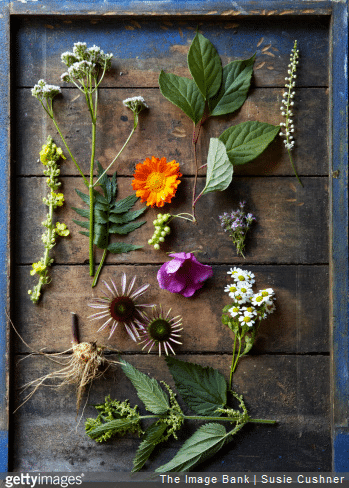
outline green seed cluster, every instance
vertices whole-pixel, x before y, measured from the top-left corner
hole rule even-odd
[[[166,235],[170,234],[171,230],[167,224],[170,218],[171,218],[171,214],[158,214],[157,219],[153,221],[153,226],[154,224],[155,229],[154,233],[151,239],[147,240],[149,245],[153,245],[156,250],[160,250],[160,243],[164,242]]]

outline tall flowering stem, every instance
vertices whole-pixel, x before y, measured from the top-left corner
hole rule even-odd
[[[125,100],[123,104],[131,109],[134,115],[134,125],[130,135],[121,149],[107,168],[94,183],[94,177],[98,100],[98,88],[102,81],[107,70],[111,68],[111,62],[112,54],[106,54],[97,46],[87,47],[85,42],[76,42],[73,47],[73,52],[62,52],[61,59],[68,69],[61,76],[61,81],[73,84],[84,96],[91,119],[91,150],[89,179],[85,176],[80,166],[74,157],[55,118],[53,107],[53,98],[61,92],[60,86],[49,85],[43,80],[39,80],[32,90],[32,95],[39,100],[45,111],[52,120],[71,158],[83,179],[85,184],[89,190],[89,266],[90,276],[94,276],[94,256],[93,252],[94,238],[94,207],[95,195],[94,188],[119,156],[129,141],[137,126],[139,112],[147,107],[142,97],[135,97]]]
[[[48,271],[48,267],[54,262],[50,255],[50,250],[56,245],[56,235],[63,236],[69,235],[69,231],[64,223],[53,223],[53,213],[55,208],[63,205],[64,199],[63,193],[56,193],[61,184],[56,177],[61,173],[57,163],[60,158],[66,159],[63,154],[62,149],[57,147],[53,142],[52,138],[49,136],[46,144],[42,146],[40,153],[40,160],[44,166],[44,175],[47,176],[47,184],[50,190],[47,196],[43,198],[43,203],[47,205],[49,209],[46,220],[41,223],[46,229],[42,236],[42,240],[44,244],[45,248],[44,256],[37,262],[32,264],[32,269],[30,273],[32,275],[38,274],[39,278],[38,284],[34,286],[33,290],[29,290],[28,293],[33,303],[37,303],[40,299],[42,286],[49,283],[50,279]]]
[[[233,302],[223,307],[222,323],[227,326],[234,334],[234,341],[230,374],[230,388],[232,388],[232,379],[238,363],[239,359],[250,351],[254,343],[256,335],[262,320],[275,310],[274,299],[274,291],[270,288],[262,290],[254,294],[252,288],[255,281],[253,273],[235,267],[228,272],[232,278],[232,282],[225,287],[224,291],[228,293]],[[238,350],[236,352],[236,346],[238,346]]]
[[[295,93],[294,89],[295,85],[295,81],[297,77],[296,72],[297,66],[299,62],[299,51],[297,48],[297,39],[294,43],[290,58],[290,63],[288,66],[288,76],[284,78],[286,82],[285,86],[286,90],[283,94],[282,105],[280,108],[282,114],[285,118],[285,122],[280,123],[281,128],[280,136],[284,137],[284,143],[287,150],[292,167],[296,177],[301,186],[303,185],[297,173],[291,153],[295,144],[293,135],[295,128],[294,128],[292,107],[294,106],[294,99]]]

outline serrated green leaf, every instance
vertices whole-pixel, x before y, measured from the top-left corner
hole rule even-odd
[[[130,195],[123,199],[118,201],[110,208],[110,212],[116,214],[123,213],[129,211],[139,198],[134,194]]]
[[[224,131],[219,138],[225,145],[229,159],[233,165],[245,164],[259,156],[273,140],[280,131],[280,127],[256,121],[248,121],[231,127]]]
[[[125,361],[121,360],[122,368],[123,371],[130,380],[137,391],[138,396],[145,406],[147,410],[155,414],[165,414],[170,408],[168,397],[154,378],[150,378],[146,375],[138,370],[133,366]]]
[[[79,234],[89,237],[89,232],[81,231],[79,231]]]
[[[205,106],[205,101],[198,87],[194,81],[190,79],[161,71],[159,78],[159,85],[162,95],[179,108],[197,125],[203,114]]]
[[[115,435],[120,432],[124,433],[138,421],[134,419],[115,419],[96,427],[95,429],[91,430],[87,433],[90,438],[95,439],[99,437],[109,431],[112,431],[114,436]]]
[[[210,143],[207,161],[206,183],[202,194],[206,194],[213,191],[223,191],[229,186],[232,180],[233,172],[233,166],[228,158],[225,146],[223,142],[216,138],[211,138]]]
[[[108,251],[115,254],[126,253],[135,250],[143,248],[143,246],[135,245],[126,243],[122,243],[118,242],[119,243],[111,243],[107,248]]]
[[[183,399],[192,410],[201,415],[216,415],[215,410],[226,405],[227,399],[227,385],[224,377],[220,372],[210,367],[203,367],[197,364],[182,361],[169,356],[166,359],[167,364],[174,379],[177,388]]]
[[[74,207],[72,207],[72,211],[73,210],[81,216],[87,218],[89,218],[89,210],[87,209],[81,209]]]
[[[109,242],[108,226],[104,224],[100,224],[96,223],[94,225],[94,244],[100,249],[107,249]]]
[[[73,222],[81,227],[88,229],[89,229],[89,221],[80,221],[73,219],[72,220]]]
[[[253,71],[253,66],[255,58],[255,54],[247,60],[233,61],[223,68],[223,73],[222,84],[217,94],[212,98],[208,102],[211,115],[214,116],[222,115],[232,113],[241,107],[246,100],[248,91],[251,83],[251,79]]]
[[[110,225],[109,230],[109,234],[114,234],[125,235],[133,231],[141,226],[147,222],[143,221],[140,221],[138,222],[130,222],[122,225],[114,224]]]
[[[215,48],[211,42],[201,34],[198,31],[188,51],[188,66],[191,74],[194,80],[205,100],[214,96],[219,89],[222,81],[222,66],[220,58]]]
[[[94,222],[101,224],[106,224],[109,222],[108,215],[107,211],[101,210],[100,209],[95,207],[94,212]]]
[[[75,189],[75,191],[80,198],[88,205],[89,205],[89,195],[85,194],[79,190],[77,189]]]
[[[144,213],[147,208],[148,207],[144,207],[140,209],[135,211],[130,211],[123,214],[110,214],[109,219],[109,221],[114,223],[117,224],[122,224],[130,222],[134,220]]]
[[[161,440],[161,438],[165,431],[167,427],[167,425],[163,423],[158,424],[155,422],[146,429],[144,438],[139,446],[134,459],[133,460],[133,466],[132,472],[137,472],[142,468],[157,445]]]
[[[217,423],[209,423],[200,427],[182,446],[172,460],[156,469],[155,472],[183,472],[188,470],[212,456],[222,448],[228,435],[224,426]]]

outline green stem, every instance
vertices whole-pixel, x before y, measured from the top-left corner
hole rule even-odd
[[[52,110],[51,113],[44,107],[46,111],[52,120],[69,154],[72,160],[79,172],[83,179],[86,186],[88,187],[88,181],[82,171],[79,165],[72,154],[70,149],[67,143],[66,142],[64,137],[55,119]]]
[[[300,179],[298,175],[294,164],[293,159],[291,155],[291,151],[288,149],[287,149],[289,157],[289,159],[291,163],[294,173],[298,181],[303,188],[304,186]]]
[[[231,367],[230,372],[230,377],[229,384],[231,390],[232,388],[232,381],[234,369],[234,364],[235,354],[236,342],[237,336],[238,335],[234,334],[234,340],[233,351]]]
[[[232,370],[232,374],[234,373],[239,359],[240,357],[242,341],[240,337],[238,337],[239,341],[239,347],[237,356],[234,364]]]
[[[89,197],[89,266],[90,276],[94,276],[94,257],[93,252],[94,230],[94,199],[93,176],[94,164],[95,150],[96,128],[95,121],[92,124],[92,142],[91,153],[90,174]]]
[[[99,265],[93,280],[92,287],[95,287],[97,283],[99,276],[100,273],[104,263],[107,253],[107,249],[104,249],[104,251]]]
[[[126,141],[118,153],[113,160],[109,165],[98,178],[95,182],[93,186],[96,186],[104,175],[105,175],[110,168],[118,158],[123,151],[126,146],[134,133],[137,126],[135,128],[134,126]]]
[[[203,416],[191,416],[183,415],[183,419],[186,420],[194,420],[207,421],[230,422],[234,422],[235,420],[234,418],[230,417]],[[278,421],[274,420],[266,419],[253,419],[248,417],[246,422],[243,423],[257,423],[274,424]],[[155,418],[159,419],[162,418],[158,415],[147,415],[145,416],[139,416],[140,420],[149,419],[155,419]]]

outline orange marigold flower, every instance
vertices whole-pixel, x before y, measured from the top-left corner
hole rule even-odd
[[[172,198],[175,194],[180,181],[180,180],[176,178],[183,176],[179,171],[179,164],[174,160],[167,163],[165,157],[160,159],[153,156],[150,158],[146,158],[144,162],[136,165],[136,169],[132,183],[133,190],[136,190],[136,195],[141,198],[141,202],[145,202],[149,206],[163,207],[165,203],[170,203]]]

